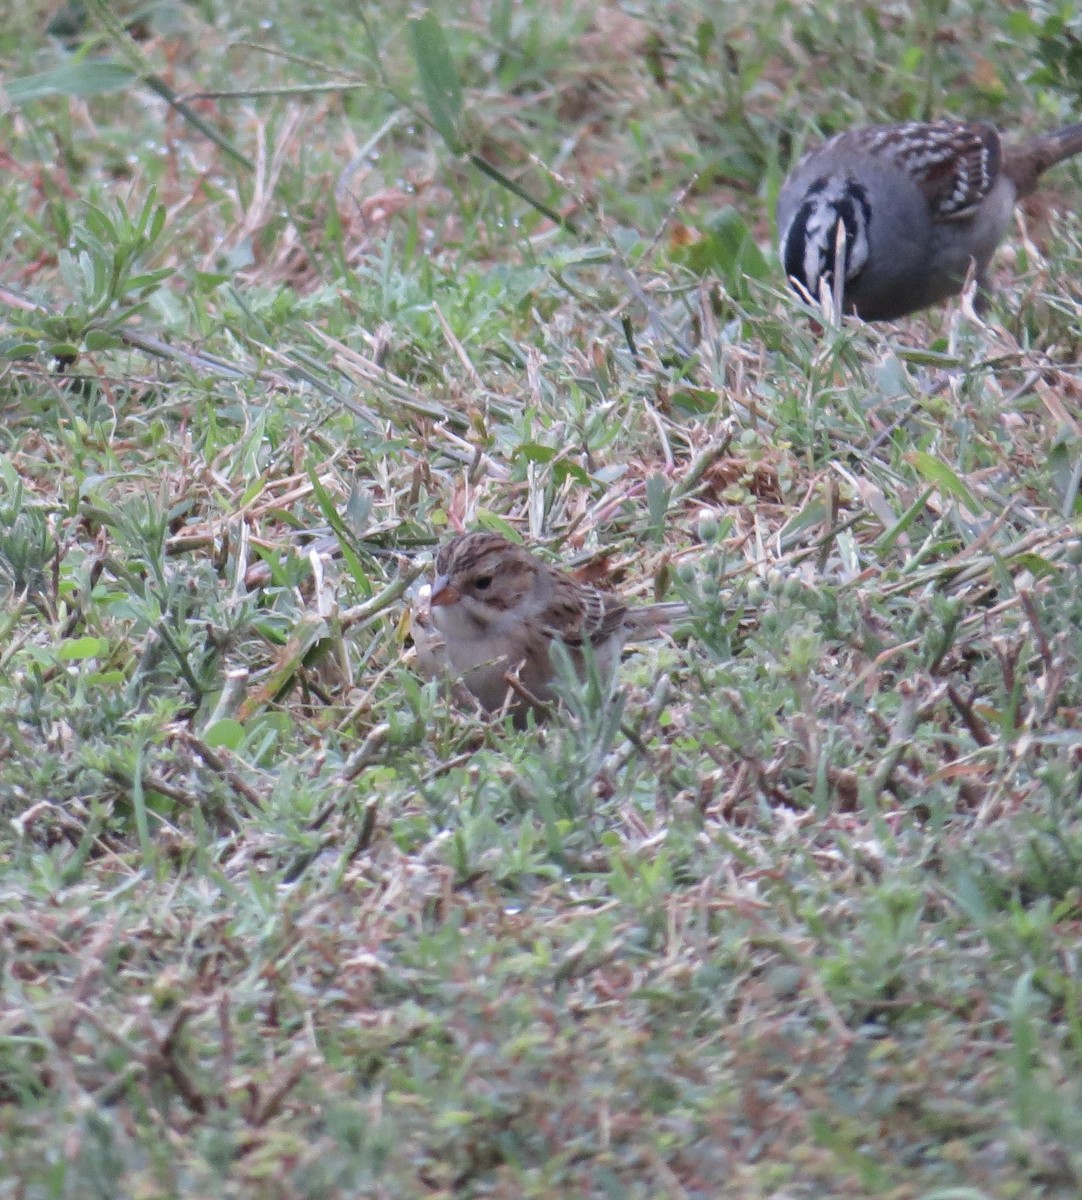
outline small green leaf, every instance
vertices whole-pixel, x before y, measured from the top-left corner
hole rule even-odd
[[[88,688],[99,687],[117,687],[125,682],[125,676],[123,671],[115,669],[105,671],[88,673],[83,681]]]
[[[107,639],[89,636],[63,641],[58,649],[58,660],[63,661],[79,661],[91,658],[107,656],[109,649],[109,643]]]
[[[156,290],[157,285],[174,274],[173,267],[164,267],[155,269],[133,277],[126,281],[125,292],[130,293],[134,292]]]
[[[902,515],[899,519],[876,540],[875,544],[881,551],[885,551],[894,545],[908,530],[924,510],[928,500],[934,489],[928,488],[922,492],[918,498]]]
[[[807,530],[818,526],[822,526],[828,514],[826,507],[821,501],[813,501],[797,512],[784,524],[778,535],[782,545],[790,544]]]
[[[121,240],[119,230],[108,214],[98,207],[89,203],[84,206],[83,217],[84,229],[95,236],[103,243],[114,245]]]
[[[231,718],[225,718],[216,722],[205,731],[203,737],[204,742],[211,748],[224,747],[231,750],[237,750],[243,741],[245,732],[244,726],[239,722]]]
[[[944,341],[940,340],[933,343],[928,349],[914,348],[898,348],[897,353],[898,357],[901,361],[910,365],[937,367],[943,369],[958,368],[966,365],[964,359],[956,355],[943,352],[948,344]]]
[[[591,481],[588,473],[581,465],[567,459],[560,459],[553,464],[553,476],[558,484],[562,484],[570,477],[583,486],[589,486]]]
[[[974,515],[980,515],[983,510],[960,477],[945,463],[926,452],[914,451],[907,455],[907,459],[919,474],[941,492],[959,501]]]
[[[1019,38],[1023,37],[1038,36],[1043,31],[1041,26],[1030,13],[1018,11],[1011,13],[1006,16],[1004,28],[1012,35]]]
[[[720,398],[719,391],[708,388],[684,387],[670,395],[670,404],[678,410],[696,415],[701,415],[716,410]]]
[[[669,507],[672,494],[672,489],[665,477],[659,473],[653,473],[646,479],[646,498],[652,537],[659,544],[664,535]]]
[[[433,125],[455,154],[462,152],[462,140],[458,129],[462,108],[462,91],[442,25],[432,11],[428,10],[423,15],[410,19],[410,32],[413,52],[419,74],[421,87]]]
[[[1043,578],[1057,574],[1059,567],[1053,562],[1041,555],[1032,552],[1018,554],[1011,560],[1014,565],[1027,571],[1037,578]]]
[[[731,293],[738,296],[747,295],[747,279],[765,280],[771,275],[770,267],[758,246],[747,224],[735,209],[728,207],[716,215],[704,237],[688,246],[677,251],[674,257],[682,259],[698,274],[714,273],[724,278]]]
[[[106,330],[92,329],[87,331],[84,340],[87,351],[94,352],[112,349],[120,345],[120,339],[114,334]]]
[[[487,509],[477,508],[477,523],[484,528],[500,534],[516,544],[521,544],[522,536],[508,521]]]
[[[2,339],[0,343],[0,357],[16,360],[28,359],[36,356],[39,348],[36,343],[12,339]]]
[[[83,97],[123,90],[134,82],[138,76],[130,69],[118,63],[101,60],[80,62],[10,81],[5,85],[6,94],[13,104],[20,105],[51,95]]]
[[[1059,495],[1059,507],[1063,515],[1069,517],[1075,510],[1082,480],[1082,448],[1076,438],[1069,438],[1061,434],[1056,440],[1048,453],[1047,464],[1053,485]]]
[[[516,447],[512,454],[513,459],[521,458],[533,463],[550,463],[559,453],[558,448],[546,446],[538,443],[524,443]]]

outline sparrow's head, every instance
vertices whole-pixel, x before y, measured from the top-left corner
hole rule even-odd
[[[457,536],[440,547],[435,559],[435,573],[430,602],[434,610],[457,611],[481,629],[508,630],[537,608],[538,580],[543,567],[529,552],[495,533],[476,531]]]
[[[944,121],[869,126],[843,131],[803,157],[779,192],[778,211],[786,213],[784,227],[779,223],[779,242],[784,271],[796,291],[817,302],[823,285],[845,298],[863,272],[867,272],[860,304],[864,307],[870,283],[878,280],[876,291],[905,272],[905,259],[926,246],[929,226],[966,221],[978,210],[995,187],[1001,172],[1002,154],[998,132],[987,123]],[[888,304],[880,297],[875,309],[894,309],[894,316],[909,310],[902,299]],[[877,211],[875,263],[870,264],[874,207]]]
[[[853,283],[867,263],[869,255],[868,229],[871,215],[867,192],[860,182],[845,175],[823,175],[811,183],[780,236],[781,254],[786,276],[797,292],[814,303],[818,302],[822,285],[833,293],[839,273],[844,287]]]

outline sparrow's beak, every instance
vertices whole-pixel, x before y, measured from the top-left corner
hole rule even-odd
[[[444,606],[456,603],[460,597],[458,590],[450,584],[446,574],[437,576],[432,586],[430,598],[430,603],[432,607]]]

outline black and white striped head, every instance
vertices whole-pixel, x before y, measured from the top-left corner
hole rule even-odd
[[[866,190],[857,180],[841,175],[819,177],[809,187],[780,238],[782,260],[786,276],[798,294],[814,303],[818,302],[823,283],[831,293],[835,290],[840,256],[843,288],[857,278],[867,263],[869,256],[869,227],[871,212]]]

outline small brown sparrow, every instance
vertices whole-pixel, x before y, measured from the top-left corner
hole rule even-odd
[[[584,649],[588,644],[603,680],[612,677],[626,639],[656,633],[659,627],[688,615],[683,603],[664,603],[632,608],[616,596],[581,583],[495,533],[477,531],[456,536],[440,547],[434,562],[435,576],[429,595],[412,609],[412,631],[419,669],[428,677],[450,676],[489,712],[508,708],[521,728],[529,711],[540,713],[553,698],[554,669],[549,650],[557,639],[565,646],[580,677],[585,673]]]

